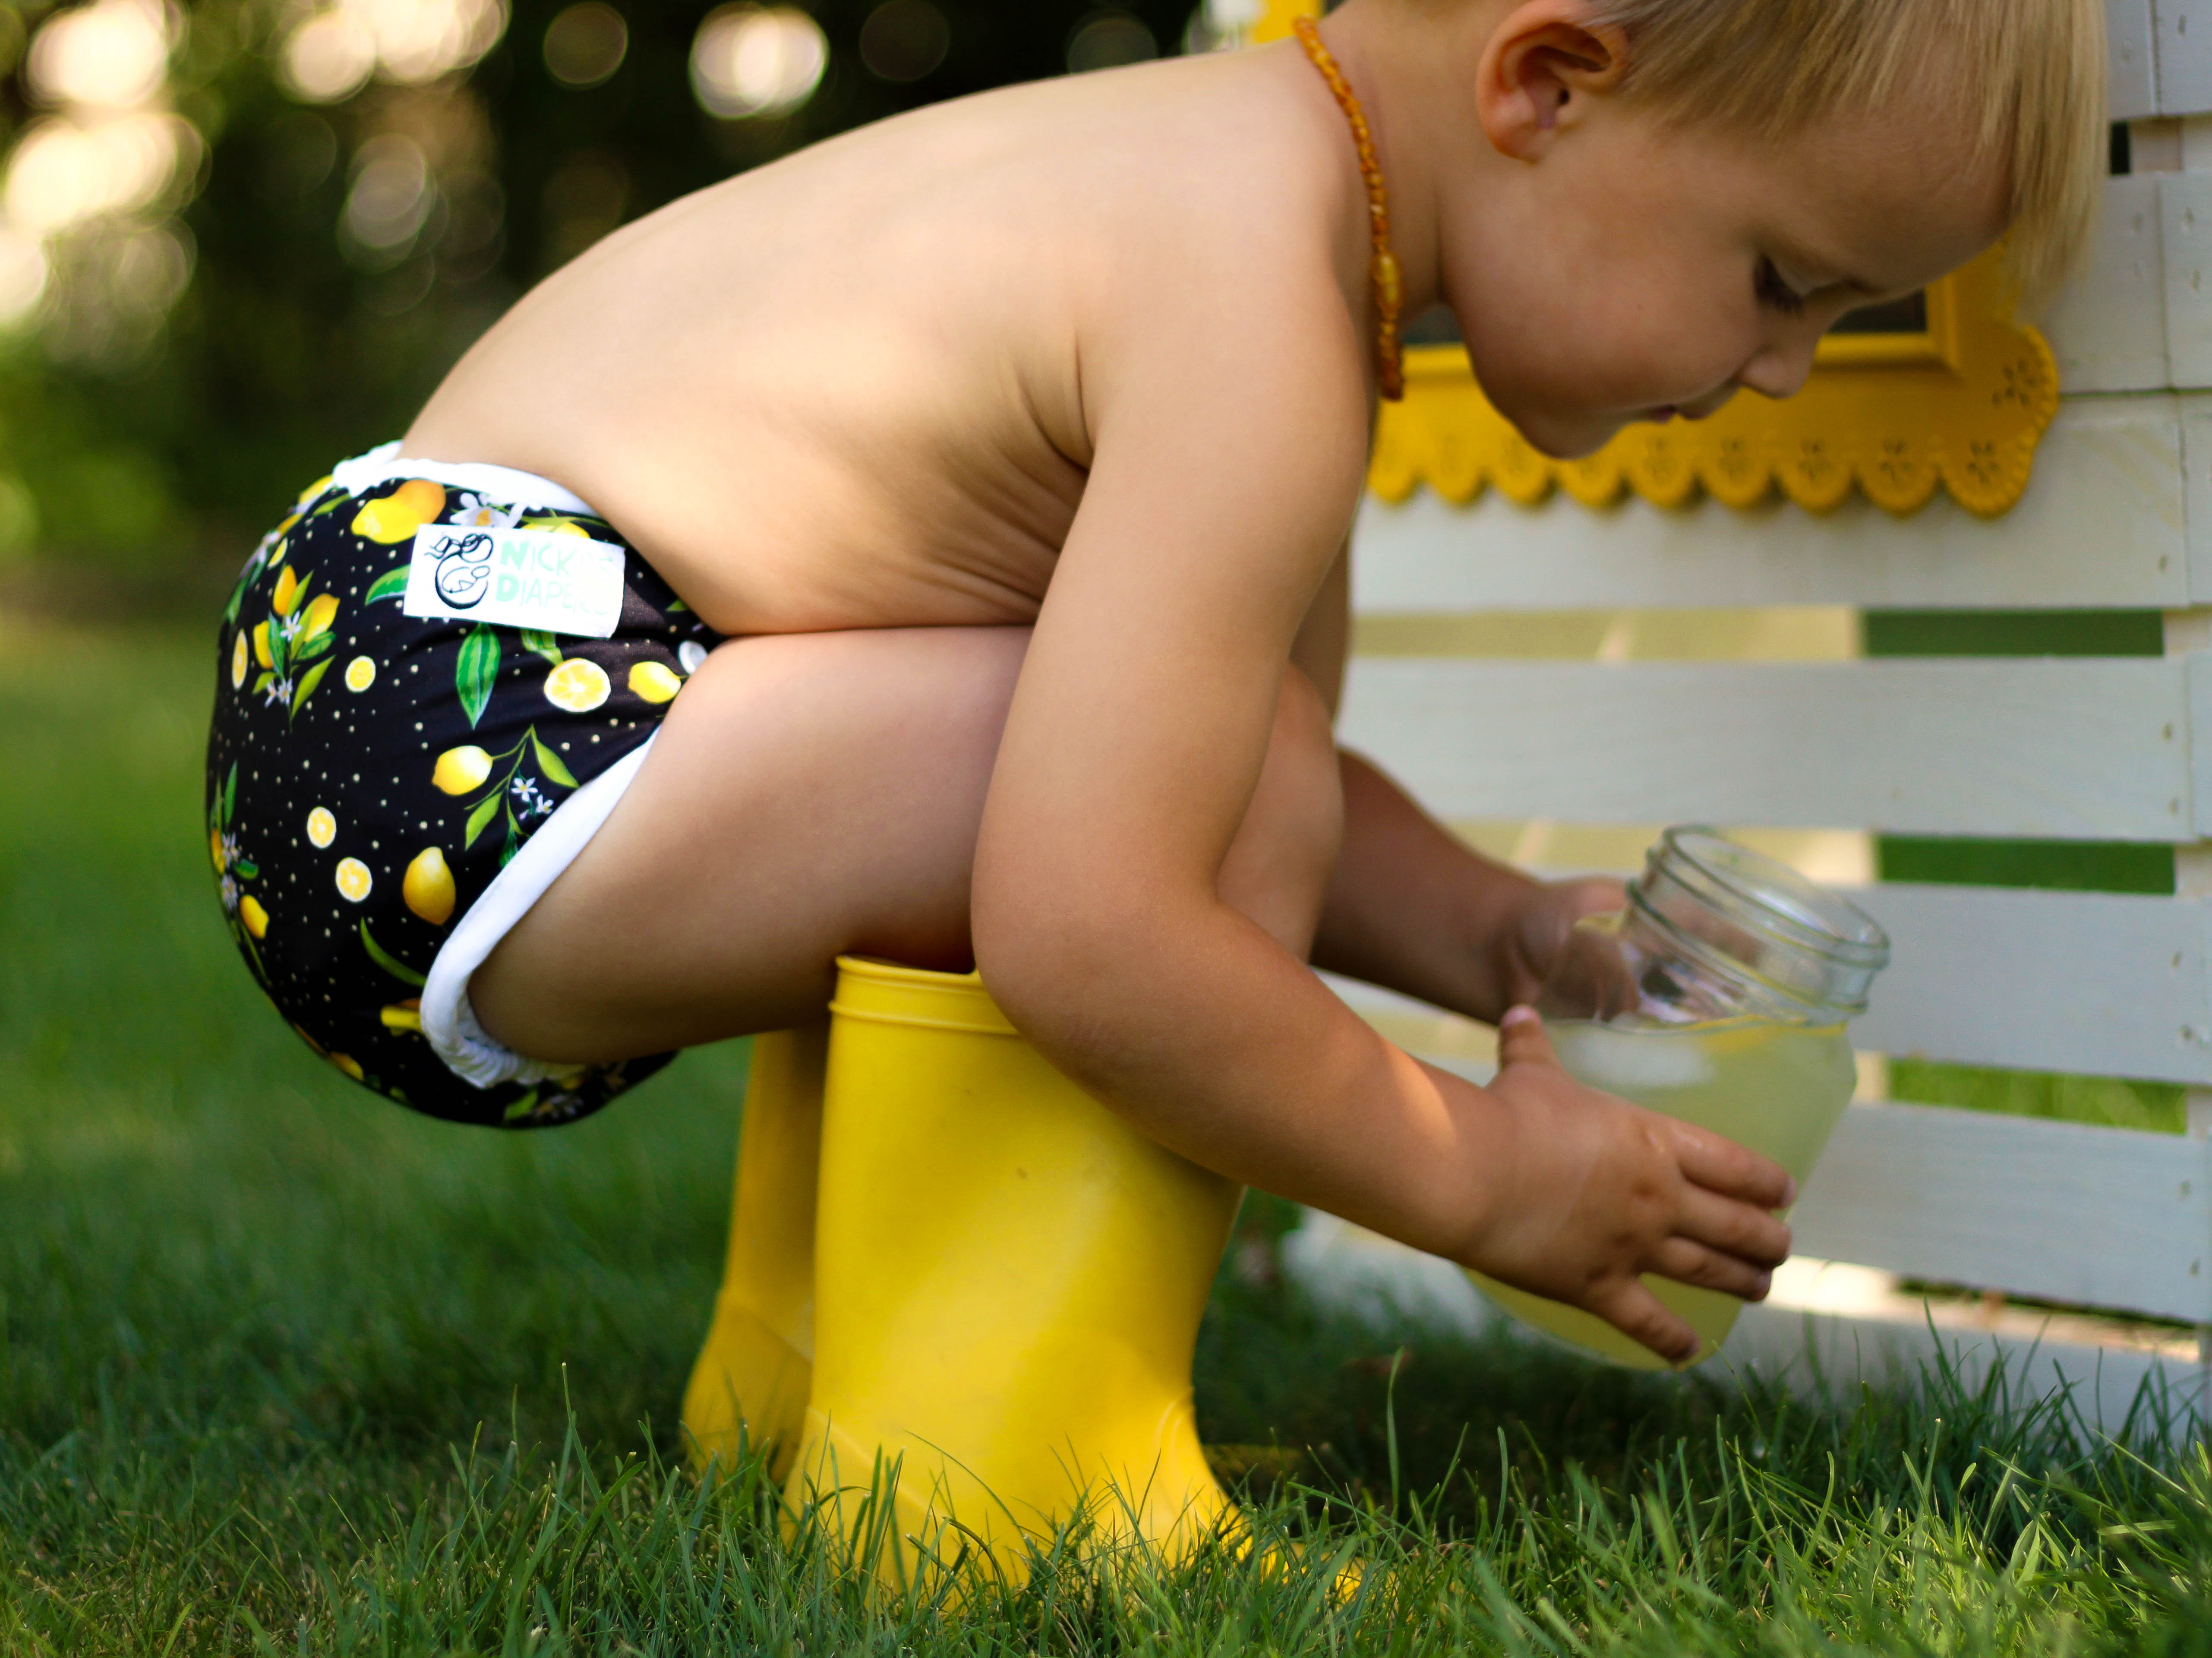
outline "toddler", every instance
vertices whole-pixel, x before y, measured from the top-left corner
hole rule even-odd
[[[840,952],[980,972],[1000,1005],[1053,1063],[1148,1134],[1199,1163],[1594,1313],[1666,1356],[1696,1339],[1638,1281],[1647,1272],[1756,1299],[1787,1250],[1788,1177],[1735,1144],[1582,1086],[1559,1068],[1528,999],[1574,919],[1620,900],[1608,883],[1542,885],[1473,854],[1330,733],[1347,639],[1347,545],[1377,396],[1395,393],[1398,319],[1449,306],[1488,398],[1547,455],[1587,453],[1629,421],[1702,418],[1741,392],[1787,397],[1844,311],[1917,289],[2004,235],[2022,288],[2039,293],[2084,239],[2103,158],[2103,14],[2096,0],[1351,0],[1295,40],[991,92],[855,131],[680,200],[607,238],[533,290],[462,360],[404,435],[313,485],[249,561],[226,618],[209,777],[210,842],[235,938],[283,1017],[336,1066],[408,1106],[459,1121],[534,1127],[590,1113],[687,1046],[822,1018]],[[1480,1088],[1399,1052],[1345,1009],[1309,963],[1504,1025],[1498,1078]]]

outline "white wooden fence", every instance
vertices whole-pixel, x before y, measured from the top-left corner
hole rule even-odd
[[[1787,1307],[1752,1310],[1724,1357],[1779,1363],[1813,1343],[1830,1367],[1944,1339],[1972,1356],[2007,1349],[2027,1382],[2079,1383],[2092,1414],[2112,1421],[2145,1376],[2201,1401],[2212,1303],[2212,0],[2108,0],[2115,117],[2130,121],[2134,172],[2112,179],[2101,235],[2087,271],[2046,318],[2066,396],[2021,505],[1996,521],[1976,519],[1942,497],[1902,520],[1856,499],[1822,518],[1780,502],[1745,513],[1709,501],[1672,512],[1633,499],[1602,514],[1562,501],[1524,510],[1492,492],[1460,509],[1424,491],[1397,508],[1370,500],[1356,535],[1355,604],[1367,616],[1567,610],[1826,604],[1963,608],[2154,607],[2167,613],[2166,658],[1615,664],[1392,656],[1354,659],[1342,736],[1395,771],[1441,816],[1635,824],[1680,820],[1920,834],[2087,838],[2174,844],[2179,893],[2174,898],[1896,884],[1853,893],[1893,933],[1895,958],[1854,1039],[1870,1051],[1986,1066],[2165,1080],[2190,1089],[2189,1138],[1898,1103],[1854,1104],[1796,1216],[1798,1247],[1818,1265],[1785,1278]],[[1456,1276],[1316,1219],[1293,1247],[1293,1260],[1453,1301]],[[2179,1322],[2199,1334],[1945,1303],[1940,1339],[1883,1273]]]

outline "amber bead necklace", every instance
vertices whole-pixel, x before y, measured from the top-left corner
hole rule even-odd
[[[1404,392],[1400,319],[1402,294],[1400,270],[1390,245],[1388,194],[1364,110],[1358,98],[1320,36],[1313,18],[1302,16],[1294,21],[1294,31],[1305,52],[1326,82],[1349,122],[1368,200],[1372,252],[1370,270],[1377,312],[1376,342],[1380,395],[1385,400],[1400,401]]]

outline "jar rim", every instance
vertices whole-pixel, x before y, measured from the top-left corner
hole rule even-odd
[[[1854,904],[1780,862],[1742,846],[1707,825],[1682,825],[1666,829],[1647,855],[1645,872],[1630,889],[1630,909],[1668,937],[1670,947],[1724,979],[1776,998],[1791,1008],[1854,1016],[1865,1011],[1872,981],[1890,959],[1890,941],[1881,927]]]
[[[1753,911],[1753,916],[1736,915],[1738,923],[1750,920],[1784,939],[1853,967],[1877,972],[1889,961],[1891,941],[1883,928],[1855,904],[1784,863],[1748,848],[1708,825],[1692,824],[1668,828],[1647,856],[1647,878],[1662,874],[1693,891],[1702,880]]]

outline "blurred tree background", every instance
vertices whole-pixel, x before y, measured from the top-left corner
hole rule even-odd
[[[187,602],[235,562],[298,489],[341,459],[398,434],[448,366],[521,292],[609,231],[682,195],[844,129],[945,97],[1212,44],[1239,18],[1237,0],[1194,15],[1185,0],[811,0],[800,6],[654,0],[0,0],[0,589],[65,602]]]

